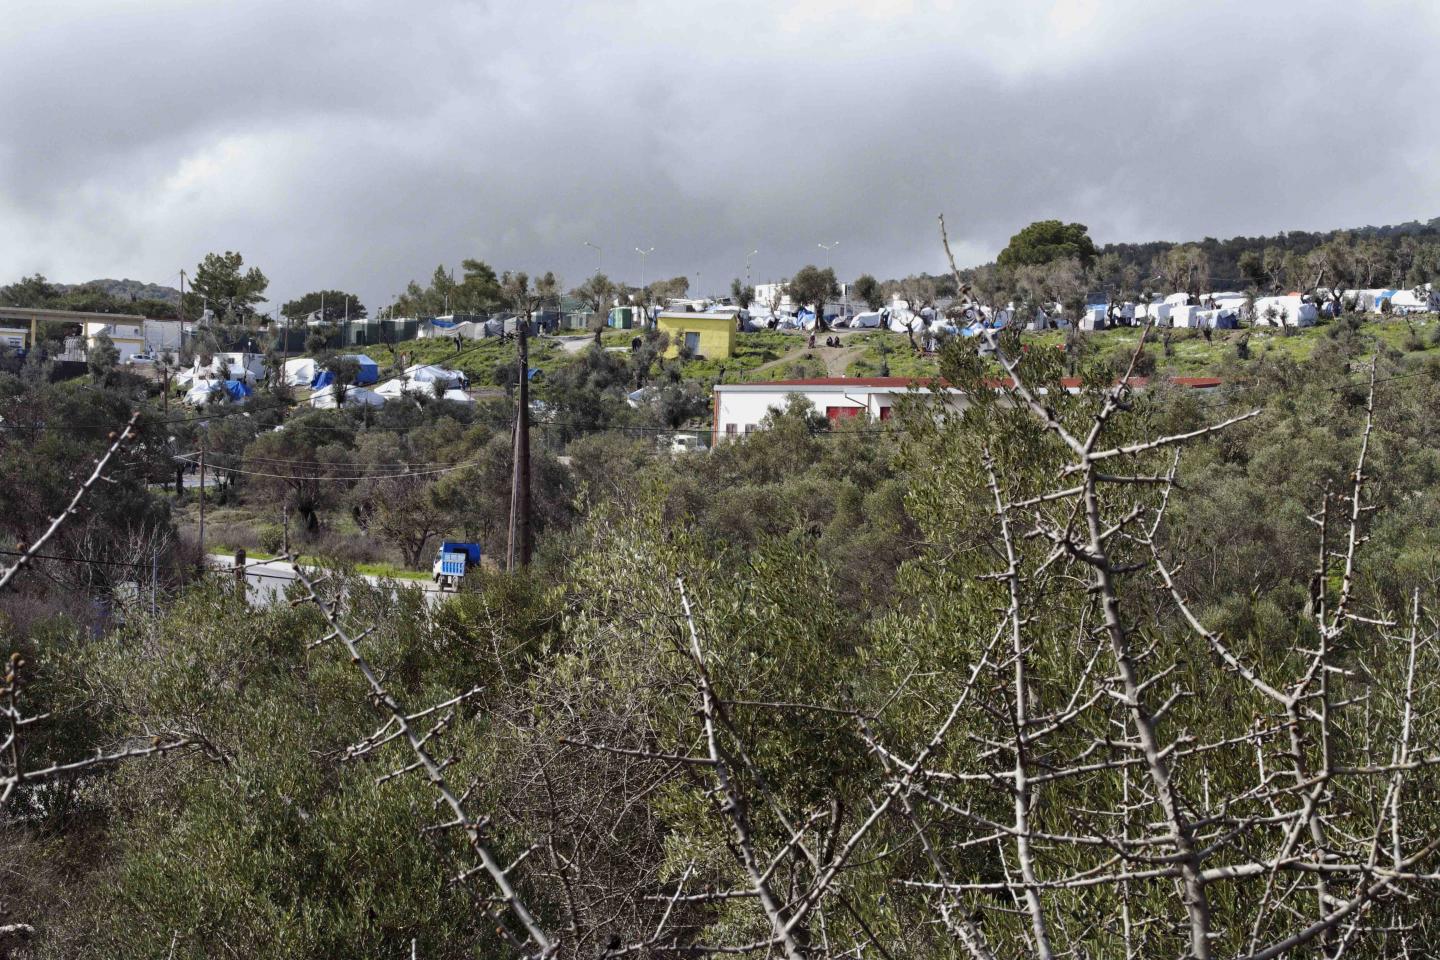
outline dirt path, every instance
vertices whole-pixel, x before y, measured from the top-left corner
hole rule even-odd
[[[827,375],[833,377],[844,376],[849,365],[864,353],[864,346],[844,346],[833,348],[817,345],[812,351],[801,339],[796,347],[781,357],[754,368],[750,373],[755,374],[779,367],[798,359],[806,353],[812,353],[826,365]]]

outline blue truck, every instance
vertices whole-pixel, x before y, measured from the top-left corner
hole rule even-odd
[[[441,544],[432,569],[432,580],[437,583],[442,591],[448,588],[457,591],[460,582],[471,567],[479,565],[483,554],[479,543],[444,540]]]

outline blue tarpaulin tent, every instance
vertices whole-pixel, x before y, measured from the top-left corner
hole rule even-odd
[[[355,361],[358,367],[358,371],[354,383],[359,386],[371,385],[377,383],[379,378],[379,367],[375,361],[364,355],[344,355],[342,359]],[[333,383],[335,378],[332,371],[317,369],[310,385],[313,390],[318,390]]]
[[[444,320],[437,318],[431,318],[430,322],[434,327],[446,329],[454,328],[457,324],[457,322],[452,320]]]
[[[249,385],[242,381],[232,380],[224,381],[224,388],[230,400],[236,402],[242,401],[253,394],[253,390]]]
[[[367,385],[377,383],[379,378],[379,367],[375,361],[364,355],[347,355],[345,359],[354,360],[360,367],[355,381],[356,385]]]

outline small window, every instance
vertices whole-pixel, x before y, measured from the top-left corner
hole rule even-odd
[[[747,435],[753,433],[757,428],[757,424],[747,424],[745,427],[745,432]]]
[[[698,352],[700,348],[700,333],[696,332],[686,332],[684,335],[684,343],[687,350],[693,354]]]
[[[725,425],[725,432],[727,436],[733,436],[737,435],[738,429],[738,425],[734,423],[729,423]]]

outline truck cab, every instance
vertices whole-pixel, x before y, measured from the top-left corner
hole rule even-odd
[[[432,570],[432,580],[437,583],[442,591],[446,589],[458,590],[459,585],[470,568],[479,565],[482,555],[482,548],[478,543],[444,540],[440,546]]]

